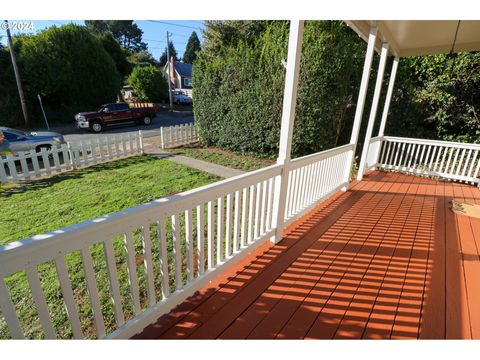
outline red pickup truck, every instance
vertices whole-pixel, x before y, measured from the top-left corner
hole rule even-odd
[[[130,105],[127,103],[113,103],[103,105],[97,112],[86,112],[78,113],[75,117],[76,124],[78,128],[87,129],[97,133],[103,131],[106,126],[116,125],[130,123],[134,122],[138,124],[150,125],[158,110],[158,106],[151,104],[140,104]]]

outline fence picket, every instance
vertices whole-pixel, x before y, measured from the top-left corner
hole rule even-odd
[[[233,254],[235,254],[238,250],[239,231],[240,221],[240,191],[236,190],[234,194],[234,216],[233,241],[232,239],[233,245]]]
[[[232,215],[233,217],[232,210],[232,195],[233,194],[229,193],[226,198],[226,218],[225,216],[226,221],[225,246],[225,254],[226,258],[230,257],[231,253],[232,235]]]
[[[143,245],[144,265],[146,277],[147,287],[147,291],[148,305],[153,306],[156,302],[155,290],[154,285],[154,275],[152,253],[152,249],[150,233],[150,223],[145,223],[142,228],[142,241]]]
[[[70,280],[64,258],[61,254],[61,256],[55,259],[55,264],[59,281],[60,282],[61,290],[69,319],[74,337],[78,339],[83,339],[83,333],[81,327],[78,311],[76,307]]]
[[[268,195],[267,202],[268,200],[267,207],[266,220],[265,225],[266,229],[265,231],[267,232],[271,230],[272,211],[273,205],[273,200],[274,184],[274,180],[275,179],[271,178],[268,181]]]
[[[25,152],[19,152],[18,158],[19,158],[21,166],[22,172],[22,178],[27,179],[27,180],[30,179],[30,174],[26,160],[26,156]]]
[[[113,302],[115,318],[117,326],[122,326],[125,322],[120,292],[120,288],[119,284],[114,251],[113,246],[112,240],[110,239],[103,242],[104,251],[106,260],[109,280],[111,293],[111,298]]]
[[[60,173],[62,170],[60,162],[60,159],[58,153],[60,148],[52,148],[51,150],[53,155],[53,159],[56,173]]]
[[[223,246],[224,247],[223,241],[224,227],[224,200],[223,196],[222,196],[217,199],[217,264],[222,262],[224,257],[223,251],[224,252]]]
[[[472,152],[472,149],[469,149],[466,160],[465,159],[465,163],[462,171],[461,176],[465,176],[466,171],[467,167],[468,167]]]
[[[201,275],[204,273],[205,267],[205,257],[204,234],[204,208],[203,204],[197,206],[197,262],[198,274]]]
[[[255,204],[255,200],[256,196],[255,191],[255,185],[251,185],[250,188],[249,208],[248,219],[248,229],[247,244],[249,244],[253,242],[254,238],[254,222]]]
[[[95,277],[92,259],[90,252],[88,247],[83,247],[81,251],[82,259],[86,282],[87,284],[87,288],[91,302],[96,330],[97,336],[100,339],[104,337],[106,333],[105,328],[104,320],[102,314],[100,301],[98,293],[98,289]]]
[[[50,313],[48,307],[42,288],[39,277],[38,272],[36,268],[31,266],[26,269],[26,273],[27,277],[30,287],[31,291],[38,313],[41,325],[45,335],[45,339],[56,339],[56,332],[54,328],[51,320]]]
[[[44,167],[47,175],[50,175],[51,173],[51,169],[49,155],[48,153],[51,151],[46,152],[48,151],[44,148],[41,149],[41,154]]]
[[[261,215],[260,213],[261,209],[262,189],[261,183],[257,183],[255,187],[256,187],[255,211],[254,228],[254,239],[259,238],[260,234],[260,219]]]
[[[207,214],[208,220],[207,218],[208,226],[207,231],[208,245],[207,243],[208,248],[207,253],[208,251],[208,269],[209,269],[213,268],[214,264],[214,254],[215,250],[214,245],[214,206],[213,201],[209,201],[208,204]]]
[[[170,292],[169,279],[168,258],[167,247],[167,240],[164,220],[163,215],[160,219],[157,224],[159,247],[160,274],[162,281],[162,295],[164,299],[169,296]]]
[[[97,159],[97,148],[95,139],[90,139],[89,145],[91,150],[92,159],[92,163],[95,164],[96,164],[98,160]]]
[[[124,247],[126,255],[127,261],[127,270],[129,278],[130,292],[131,297],[133,306],[133,311],[135,315],[139,314],[141,310],[140,303],[139,289],[138,280],[138,276],[136,268],[135,251],[132,236],[130,232],[127,232],[124,236]]]
[[[248,203],[249,189],[245,187],[242,191],[242,213],[241,220],[242,218],[241,225],[241,247],[242,247],[246,246],[247,236],[247,211]]]
[[[3,159],[0,158],[0,182],[1,182],[5,183],[9,181],[5,170],[5,164],[6,164]]]
[[[18,318],[7,287],[5,283],[4,279],[0,278],[0,309],[6,322],[9,329],[10,334],[13,339],[24,339],[24,334],[19,322]]]
[[[465,155],[466,149],[463,149],[461,153],[461,156],[459,161],[456,167],[456,170],[455,175],[458,175],[463,161]]]
[[[162,149],[170,148],[188,144],[194,142],[198,141],[198,138],[194,124],[195,123],[187,123],[189,124],[184,124],[167,127],[160,127],[160,145]]]
[[[173,244],[174,265],[175,271],[175,278],[176,290],[179,290],[183,285],[181,267],[182,267],[181,254],[181,249],[180,226],[180,219],[178,214],[176,214],[171,217],[172,226]]]
[[[476,150],[473,157],[472,161],[467,174],[467,177],[471,177],[472,172],[478,155],[479,151],[477,150]]]
[[[192,210],[188,208],[185,212],[185,223],[186,245],[186,258],[187,278],[187,282],[193,281],[194,277],[193,251],[192,216]]]

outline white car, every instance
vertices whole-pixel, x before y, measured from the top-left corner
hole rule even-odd
[[[184,92],[176,90],[178,91],[172,91],[172,99],[174,103],[179,105],[182,104],[188,105],[192,104],[192,98],[184,93]]]

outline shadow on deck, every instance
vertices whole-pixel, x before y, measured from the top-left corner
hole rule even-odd
[[[480,219],[454,214],[450,209],[450,201],[454,198],[461,201],[480,203],[480,191],[472,186],[439,181],[394,173],[371,172],[362,182],[353,182],[349,191],[337,194],[319,205],[310,213],[293,224],[286,230],[284,239],[276,245],[266,243],[239,262],[203,289],[138,334],[135,338],[260,339],[304,339],[361,338],[380,339],[421,338],[480,338],[480,260]]]

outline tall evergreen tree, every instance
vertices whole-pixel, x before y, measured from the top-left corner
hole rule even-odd
[[[178,61],[179,60],[177,52],[172,41],[170,41],[168,45],[169,45],[170,57],[176,61]],[[160,58],[159,64],[160,66],[164,66],[167,62],[167,49],[165,46],[165,49]]]
[[[123,48],[133,52],[139,52],[147,49],[147,44],[142,41],[143,31],[131,20],[86,20],[85,24],[87,28],[98,35],[106,32],[110,32]]]
[[[187,43],[185,52],[183,56],[183,62],[188,63],[193,63],[193,62],[196,58],[196,52],[200,50],[201,48],[199,39],[196,32],[194,30],[189,38]]]

